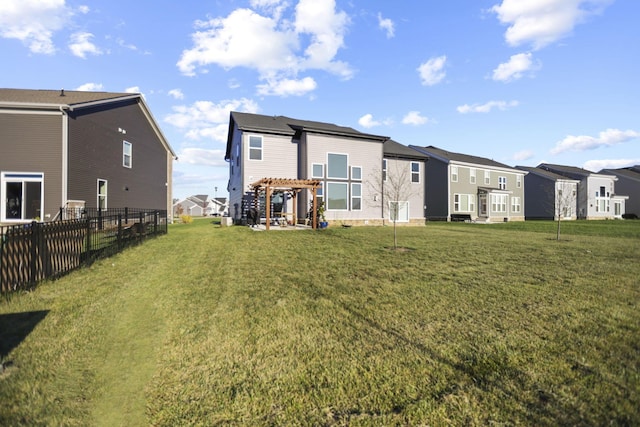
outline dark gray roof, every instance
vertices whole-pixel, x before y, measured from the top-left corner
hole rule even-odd
[[[140,96],[140,94],[126,93],[100,92],[54,90],[9,89],[5,88],[0,88],[0,106],[11,106],[15,107],[24,106],[43,106],[68,107],[81,106],[82,104],[113,101],[122,98],[135,98]]]
[[[638,165],[626,168],[614,169],[603,169],[598,173],[603,174],[608,174],[633,180],[640,181],[640,168]]]
[[[453,161],[479,165],[498,168],[516,169],[508,165],[487,158],[476,156],[452,152],[433,146],[419,147],[411,145],[409,146],[428,155],[433,158],[438,159],[446,163]]]
[[[561,175],[555,173],[538,167],[516,166],[516,168],[524,171],[528,172],[550,179],[554,181],[561,180],[565,180],[570,179],[565,176]]]
[[[384,157],[394,157],[411,159],[422,160],[427,160],[429,156],[412,148],[410,148],[391,139],[386,140],[383,146]]]
[[[563,176],[574,179],[580,180],[590,175],[594,174],[594,172],[584,169],[572,166],[560,165],[554,164],[542,163],[536,167],[545,170],[550,171]]]

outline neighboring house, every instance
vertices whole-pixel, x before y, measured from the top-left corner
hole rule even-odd
[[[57,218],[61,207],[80,206],[91,208],[119,208],[128,207],[171,211],[172,163],[176,157],[140,94],[97,92],[8,89],[0,89],[0,222],[12,224],[38,219],[46,221]]]
[[[524,178],[526,172],[486,158],[451,152],[433,146],[421,147],[410,145],[410,147],[429,156],[429,160],[426,164],[426,218],[433,220],[467,220],[485,222],[500,222],[514,220],[519,221],[524,220],[525,197],[524,192]]]
[[[621,218],[625,211],[625,202],[629,196],[616,194],[615,189],[615,184],[618,179],[615,175],[595,173],[581,168],[570,166],[542,163],[536,167],[579,181],[577,202],[578,218],[583,219],[606,219]]]
[[[223,197],[215,197],[212,199],[210,199],[211,215],[220,216],[228,216],[228,202],[227,198]]]
[[[201,216],[223,216],[227,211],[226,198],[211,198],[207,195],[194,195],[181,200],[177,200],[173,205],[173,213],[175,217],[179,217],[180,215]]]
[[[640,217],[640,165],[637,165],[629,167],[616,169],[604,169],[599,172],[599,174],[615,175],[619,179],[616,183],[616,191],[629,196],[628,200],[625,201],[625,213],[629,215]]]
[[[529,173],[524,177],[525,193],[525,198],[527,202],[525,206],[525,217],[527,220],[532,219],[573,220],[577,219],[577,198],[579,181],[539,168],[534,167],[517,166],[517,168]]]
[[[294,119],[282,116],[269,116],[236,112],[232,112],[230,116],[228,137],[225,159],[230,165],[230,178],[228,183],[230,216],[238,223],[244,220],[254,195],[251,191],[251,184],[266,178],[293,180],[318,180],[321,184],[317,197],[325,204],[327,220],[353,224],[382,224],[385,219],[382,189],[382,170],[385,153],[384,145],[388,137],[363,133],[351,128],[327,123]],[[290,193],[283,192],[273,195],[270,209],[293,213],[293,200]],[[304,190],[295,198],[298,204],[295,210],[300,221],[309,210],[310,191]],[[410,218],[414,215],[414,206],[407,206]],[[414,186],[423,186],[423,175],[420,169],[420,182]],[[415,158],[422,158],[414,153]]]

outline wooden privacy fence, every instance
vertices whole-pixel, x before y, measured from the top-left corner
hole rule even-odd
[[[166,211],[156,211],[144,212],[140,211],[135,217],[124,219],[122,214],[43,223],[33,222],[29,224],[4,227],[0,227],[0,293],[6,293],[21,289],[30,289],[38,282],[45,279],[59,277],[74,269],[91,262],[98,258],[115,254],[131,244],[139,243],[148,237],[167,233],[167,218]]]

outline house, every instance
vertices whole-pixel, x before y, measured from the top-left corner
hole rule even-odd
[[[46,221],[58,218],[61,208],[72,206],[107,209],[128,207],[171,211],[172,163],[176,156],[140,94],[99,92],[9,89],[0,89],[0,199],[0,222],[12,224],[38,219]]]
[[[615,175],[595,173],[581,168],[570,166],[543,163],[537,166],[538,168],[558,174],[570,179],[579,180],[578,189],[577,202],[578,218],[583,219],[608,219],[621,218],[625,213],[625,202],[629,196],[615,194],[615,184],[618,179]]]
[[[193,195],[181,200],[177,200],[173,205],[173,213],[174,217],[178,217],[183,214],[193,216],[222,216],[226,214],[228,208],[226,198],[211,198],[207,195]]]
[[[517,168],[529,173],[524,178],[525,198],[527,202],[525,206],[525,219],[530,219],[573,220],[577,219],[577,197],[579,181],[562,176],[550,171],[535,167],[517,166]]]
[[[410,145],[410,147],[429,156],[429,160],[426,165],[426,218],[432,220],[467,220],[485,222],[500,222],[514,220],[519,221],[524,220],[524,178],[526,172],[486,158],[452,152],[433,146],[421,147]]]
[[[598,172],[600,174],[615,175],[618,180],[616,183],[616,191],[629,196],[628,200],[625,201],[625,207],[624,209],[627,216],[636,217],[640,217],[640,165],[637,165],[629,167],[616,169],[604,169]]]
[[[237,224],[246,220],[248,210],[255,197],[252,184],[272,178],[284,183],[294,180],[311,180],[319,201],[324,203],[326,219],[330,222],[338,221],[349,224],[381,224],[389,218],[388,201],[383,196],[383,160],[385,156],[385,142],[390,141],[388,137],[363,133],[351,128],[328,123],[295,119],[282,116],[270,116],[236,112],[231,112],[225,159],[229,164],[230,179],[228,183],[230,215]],[[303,185],[293,191],[276,191],[270,199],[270,214],[279,212],[283,214],[295,212],[299,221],[307,215],[312,198],[312,192]],[[424,221],[422,211],[423,201],[416,203],[412,200],[403,200],[403,221],[410,222],[416,214]],[[424,189],[423,166],[414,166],[417,181],[409,184]],[[411,167],[411,162],[426,158],[418,153],[408,152],[409,157],[398,154],[397,158],[407,160],[407,168]],[[263,194],[260,200],[260,208],[264,217],[266,200]],[[398,152],[399,143],[387,145]],[[414,204],[420,208],[417,214]]]

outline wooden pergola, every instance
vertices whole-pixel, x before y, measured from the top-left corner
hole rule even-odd
[[[270,204],[271,206],[271,197],[275,190],[279,190],[283,192],[291,194],[293,201],[293,223],[296,224],[297,220],[297,194],[304,189],[309,189],[312,193],[312,212],[316,212],[318,207],[317,198],[317,191],[321,184],[320,180],[304,179],[270,178],[264,178],[249,185],[254,192],[254,202],[258,202],[260,191],[265,191],[265,199],[266,229],[269,230],[271,219]],[[313,214],[311,220],[313,229],[317,229],[317,216]]]

